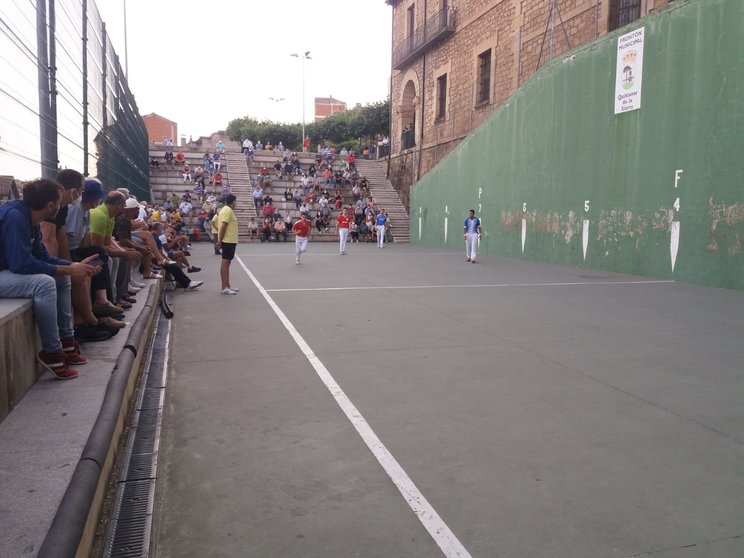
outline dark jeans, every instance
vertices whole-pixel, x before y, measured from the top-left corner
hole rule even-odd
[[[121,257],[117,273],[116,282],[116,303],[121,302],[122,298],[128,295],[128,287],[131,276],[131,267],[129,261]]]
[[[182,271],[179,265],[175,264],[168,264],[161,267],[173,277],[178,286],[183,288],[187,288],[191,281],[189,277]]]
[[[91,277],[91,291],[103,290],[107,290],[107,297],[111,300],[112,291],[111,293],[110,269],[108,265],[109,257],[105,248],[99,245],[91,245],[93,246],[82,247],[70,250],[72,261],[79,262],[88,257],[96,254],[103,264],[101,272]]]

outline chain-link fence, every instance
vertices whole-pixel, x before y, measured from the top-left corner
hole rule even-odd
[[[96,5],[92,0],[30,0],[26,2],[0,2],[0,175],[13,176],[21,182],[41,176],[52,177],[62,168],[71,168],[101,179],[107,189],[125,187],[140,199],[149,199],[149,166],[147,133],[118,57],[111,44]]]

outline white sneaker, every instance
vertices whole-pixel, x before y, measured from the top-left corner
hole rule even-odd
[[[140,283],[136,281],[131,281],[131,285],[140,289],[145,287],[146,286],[144,283]]]
[[[300,265],[300,259],[298,258],[296,258],[296,265]]]
[[[231,287],[228,288],[236,293],[240,291],[240,288],[235,288],[231,286]]]
[[[190,281],[189,285],[187,287],[188,290],[194,290],[198,289],[202,284],[203,286],[204,281]]]
[[[222,295],[236,295],[237,293],[238,292],[230,289],[230,288],[226,288],[220,291],[221,296]]]

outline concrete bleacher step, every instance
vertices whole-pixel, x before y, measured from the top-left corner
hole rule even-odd
[[[388,213],[396,242],[410,242],[410,221],[409,216],[402,203],[398,194],[387,179],[383,161],[379,160],[373,160],[357,159],[356,163],[359,174],[366,177],[368,181],[370,193],[377,203]]]

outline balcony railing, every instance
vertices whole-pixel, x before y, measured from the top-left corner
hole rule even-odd
[[[438,42],[454,33],[455,29],[455,13],[453,9],[449,7],[441,10],[428,20],[424,26],[417,29],[413,35],[407,38],[393,50],[393,68],[397,70],[416,58],[423,52]]]

